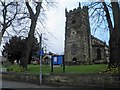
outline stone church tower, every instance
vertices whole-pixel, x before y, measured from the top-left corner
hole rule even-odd
[[[65,36],[65,63],[68,64],[88,64],[92,62],[92,51],[91,38],[90,27],[89,22],[88,7],[86,6],[85,5],[82,9],[80,4],[79,2],[79,7],[77,9],[71,10],[68,12],[67,9],[65,10],[66,18]]]

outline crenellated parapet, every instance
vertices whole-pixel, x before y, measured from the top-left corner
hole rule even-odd
[[[72,10],[67,11],[67,8],[65,8],[65,16],[70,16],[68,15],[74,14],[80,12],[86,12],[87,11],[88,13],[88,8],[89,10],[88,6],[83,6],[82,8],[80,3],[79,2],[79,7],[75,8]]]

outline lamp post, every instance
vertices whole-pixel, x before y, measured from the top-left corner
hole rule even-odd
[[[43,34],[39,35],[40,44],[39,42],[40,50],[39,52],[40,56],[40,62],[39,60],[40,64],[40,86],[42,83],[42,35]]]

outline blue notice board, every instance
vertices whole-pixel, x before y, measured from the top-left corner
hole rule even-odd
[[[39,52],[39,55],[42,55],[40,56],[44,55],[44,51],[43,50],[39,50],[38,54]]]
[[[58,55],[56,56],[52,56],[53,64],[54,65],[59,65],[63,64],[63,55]]]

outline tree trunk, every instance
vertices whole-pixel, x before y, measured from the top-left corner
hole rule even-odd
[[[38,17],[40,13],[40,10],[42,6],[41,7],[42,2],[39,1],[35,3],[37,4],[36,8],[36,12],[35,15],[32,9],[29,4],[29,2],[26,2],[27,9],[28,9],[31,21],[30,30],[28,36],[27,45],[26,50],[21,63],[22,67],[26,69],[27,71],[27,65],[29,60],[28,60],[30,56],[31,51],[33,44],[35,30]]]
[[[24,56],[22,57],[24,57],[23,60],[24,64],[22,63],[24,65],[20,65],[23,66],[23,68],[27,69],[27,65],[29,60],[28,60],[30,56],[31,51],[33,44],[34,35],[36,24],[36,20],[33,19],[31,22],[30,29],[28,37],[27,44]]]
[[[104,6],[104,10],[106,13],[106,18],[108,23],[109,33],[110,37],[109,44],[110,51],[109,62],[108,68],[110,68],[112,63],[113,63],[112,59],[113,61],[112,57],[111,46],[111,38],[113,31],[113,27],[112,22],[109,11],[105,2],[102,2],[103,6]]]
[[[120,9],[118,3],[119,2],[111,2],[113,15],[114,22],[113,20],[114,24],[114,27],[113,27],[109,11],[107,7],[105,2],[102,2],[102,3],[104,7],[105,13],[106,11],[106,16],[108,24],[108,25],[110,32],[110,38],[109,42],[110,50],[110,57],[109,62],[110,60],[109,65],[109,67],[114,66],[116,66],[116,63],[118,67],[120,65],[118,65],[120,62],[120,56],[119,58],[120,54],[120,50],[119,52],[120,48],[120,29],[119,31],[120,27]]]
[[[110,58],[111,56],[110,61],[112,61],[114,66],[116,67],[120,67],[120,10],[118,2],[111,2],[113,15],[114,25],[114,30],[111,37],[111,54]]]
[[[1,45],[3,34],[4,36],[5,28],[3,28],[0,33],[0,45]]]

